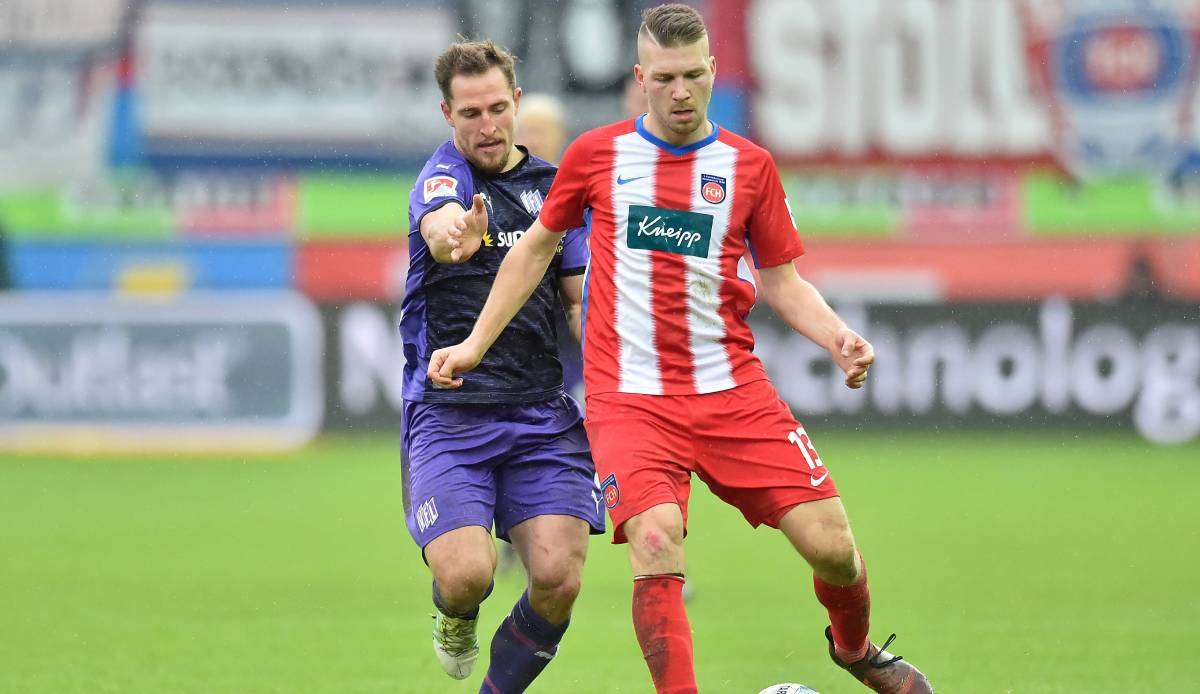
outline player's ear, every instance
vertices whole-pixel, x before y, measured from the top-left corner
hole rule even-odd
[[[644,79],[645,77],[643,69],[639,62],[634,65],[634,78],[636,83],[640,86],[644,88]]]
[[[444,117],[447,123],[453,127],[453,123],[451,119],[451,114],[450,107],[446,100],[443,99],[440,103],[440,107]]]
[[[710,70],[714,79],[717,71],[717,64],[716,57],[710,55],[708,59],[709,63]]]
[[[521,87],[515,87],[513,92],[514,108],[514,113],[519,112],[519,106],[521,97],[523,93]]]

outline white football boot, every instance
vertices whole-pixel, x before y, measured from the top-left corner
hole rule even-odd
[[[479,649],[476,631],[478,618],[467,619],[448,616],[439,611],[435,616],[433,635],[433,648],[442,667],[449,676],[457,680],[462,680],[469,676],[478,657]]]

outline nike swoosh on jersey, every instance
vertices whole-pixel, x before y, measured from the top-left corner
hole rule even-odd
[[[617,183],[618,185],[622,185],[649,177],[649,175],[645,175],[634,177],[626,178],[618,174]]]
[[[828,472],[817,478],[810,475],[810,484],[814,487],[818,486],[825,481],[829,474]]]

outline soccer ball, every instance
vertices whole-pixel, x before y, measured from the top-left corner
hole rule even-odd
[[[762,690],[759,694],[818,694],[815,690],[803,685],[795,683],[783,683],[770,686]]]

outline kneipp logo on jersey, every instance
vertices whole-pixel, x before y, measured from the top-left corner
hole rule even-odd
[[[638,205],[630,205],[627,231],[627,244],[629,248],[661,251],[704,258],[708,258],[713,219],[711,215],[670,209]]]

